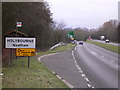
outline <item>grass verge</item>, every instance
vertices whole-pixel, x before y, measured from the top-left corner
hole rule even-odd
[[[37,55],[42,55],[54,53],[67,51],[72,50],[75,45],[76,44],[66,44],[68,45],[58,47],[53,50],[49,50],[45,52],[37,52]]]
[[[3,67],[3,72],[4,74],[2,80],[3,78],[2,87],[5,88],[68,88],[68,86],[54,75],[54,74],[42,64],[37,60],[37,57],[31,57],[30,60],[30,68],[27,67],[27,58],[21,58],[13,60],[14,62],[13,61],[13,65],[12,67],[4,68]],[[71,44],[66,45],[68,46],[62,46],[57,48],[52,51],[40,52],[38,54],[39,56],[42,55],[51,53],[60,52],[64,51],[69,50],[75,46]]]
[[[86,41],[87,43],[91,43],[101,47],[107,49],[107,50],[111,50],[112,51],[120,54],[120,49],[119,51],[120,46],[111,45],[109,44],[101,43],[93,41]]]

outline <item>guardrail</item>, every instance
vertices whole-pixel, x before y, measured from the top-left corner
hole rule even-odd
[[[67,45],[66,43],[60,42],[59,43],[51,47],[50,50],[56,49],[55,48],[60,46]]]

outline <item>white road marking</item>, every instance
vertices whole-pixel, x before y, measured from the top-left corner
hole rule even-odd
[[[114,60],[109,60],[112,62],[114,62]]]
[[[89,80],[83,72],[82,70],[77,63],[77,62],[74,55],[73,51],[72,50],[72,54],[75,65],[81,74],[82,78],[83,76],[85,80],[86,80],[88,88],[93,88],[95,87],[89,84],[91,82]],[[92,51],[93,54],[96,55],[98,55],[96,53]]]
[[[75,59],[73,52],[72,50],[72,54],[74,61]]]
[[[83,73],[83,71],[81,69],[79,72]]]
[[[75,51],[76,49],[78,47],[75,47]]]
[[[93,51],[90,52],[94,55],[96,55],[98,54]]]
[[[4,73],[0,73],[0,76],[4,75],[2,74]]]
[[[56,75],[59,79],[63,81],[69,88],[74,88],[74,86],[69,83],[61,77],[58,75]]]
[[[55,76],[56,73],[52,71],[52,72]]]
[[[80,69],[82,68],[78,67],[79,70],[82,70]]]
[[[66,81],[64,79],[63,82],[64,82],[68,85],[66,86],[69,86],[69,88],[73,88],[75,87]]]
[[[66,80],[64,80],[63,78],[56,74],[54,71],[51,70],[51,71],[54,75],[57,76],[59,79],[62,80],[69,88],[74,88],[74,86],[66,81]],[[60,53],[53,53],[53,54],[43,55],[43,56],[41,56],[38,59],[39,62],[41,62],[41,60],[43,57],[46,57],[46,56],[51,56],[51,55],[60,54],[60,53],[64,53],[64,52],[60,52]],[[3,75],[2,73],[0,75]],[[66,52],[66,51],[65,51]]]
[[[116,68],[119,68],[119,66],[116,66]]]
[[[76,65],[77,68],[80,68],[78,67],[80,66]]]
[[[86,85],[90,88],[93,87],[89,84]]]
[[[90,82],[88,78],[86,78],[84,79],[88,82]]]
[[[101,57],[106,57],[102,55]]]
[[[85,74],[80,75],[83,77],[85,77]]]

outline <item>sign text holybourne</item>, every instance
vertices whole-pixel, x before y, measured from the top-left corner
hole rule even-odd
[[[5,48],[37,48],[35,47],[36,45],[36,38],[24,38],[20,37],[22,38],[16,37],[6,37],[5,46]]]

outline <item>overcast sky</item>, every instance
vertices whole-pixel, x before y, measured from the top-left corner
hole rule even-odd
[[[79,27],[92,29],[90,28],[97,28],[103,24],[103,23],[112,19],[118,19],[118,3],[120,0],[45,0],[50,3],[49,4],[51,8],[51,12],[53,13],[53,17],[54,21],[60,22],[64,22],[65,23],[67,27],[73,27],[71,28]]]

